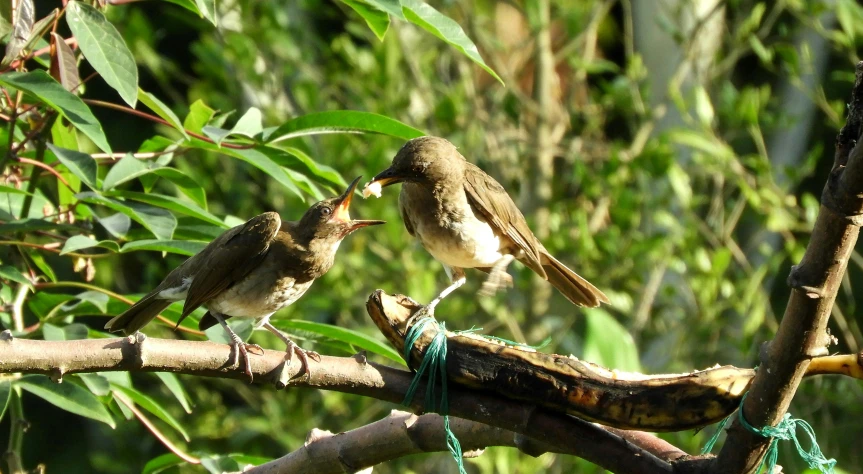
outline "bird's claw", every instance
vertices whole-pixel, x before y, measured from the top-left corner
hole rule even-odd
[[[249,377],[249,384],[253,383],[254,379],[249,356],[249,353],[260,356],[264,354],[264,350],[257,344],[248,344],[241,340],[238,336],[232,335],[231,339],[232,353],[232,357],[231,366],[238,366],[242,360],[244,374]]]
[[[298,375],[304,374],[310,378],[311,374],[309,367],[309,363],[308,359],[312,359],[316,362],[321,362],[321,356],[317,352],[303,349],[291,340],[288,340],[286,350],[286,363],[289,369],[292,362],[294,353],[296,354],[301,363],[301,370]]]

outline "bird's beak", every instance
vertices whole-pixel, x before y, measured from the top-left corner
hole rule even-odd
[[[386,221],[378,220],[352,220],[349,213],[349,208],[356,188],[362,176],[355,179],[348,187],[346,191],[339,197],[339,202],[335,209],[331,220],[346,223],[350,232],[357,229],[368,226],[384,224]]]
[[[398,183],[403,182],[405,178],[399,175],[390,167],[383,171],[377,175],[371,180],[369,184],[374,183],[379,183],[383,187]]]

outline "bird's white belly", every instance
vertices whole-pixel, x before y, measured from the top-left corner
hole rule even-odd
[[[300,284],[293,284],[292,279],[281,285],[277,285],[277,289],[261,287],[254,278],[247,278],[215,297],[207,303],[208,309],[234,317],[240,317],[263,318],[294,302],[302,296],[311,285],[312,281]]]
[[[464,268],[489,267],[502,258],[500,237],[496,235],[489,224],[471,215],[450,223],[444,227],[436,225],[432,229],[422,223],[418,223],[416,232],[424,246],[435,259],[448,266]]]

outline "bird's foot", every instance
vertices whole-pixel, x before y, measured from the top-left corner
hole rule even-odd
[[[239,366],[241,360],[242,361],[244,372],[249,378],[250,385],[254,381],[249,354],[261,356],[264,354],[264,350],[258,345],[245,343],[239,336],[232,332],[231,337],[232,357],[231,366]]]
[[[296,354],[301,363],[301,370],[297,375],[304,374],[310,378],[311,374],[309,367],[309,360],[310,358],[317,362],[321,362],[321,357],[317,352],[303,349],[291,340],[289,338],[285,341],[287,345],[286,350],[286,362],[288,369],[292,362],[294,354]]]
[[[483,283],[478,293],[480,295],[485,297],[492,296],[499,290],[513,286],[513,281],[512,276],[507,273],[505,267],[499,269],[497,266],[492,268],[487,279]]]

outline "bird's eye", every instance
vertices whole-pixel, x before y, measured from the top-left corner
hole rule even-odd
[[[321,209],[321,211],[322,215],[326,216],[331,214],[332,210],[331,208],[325,207]]]

